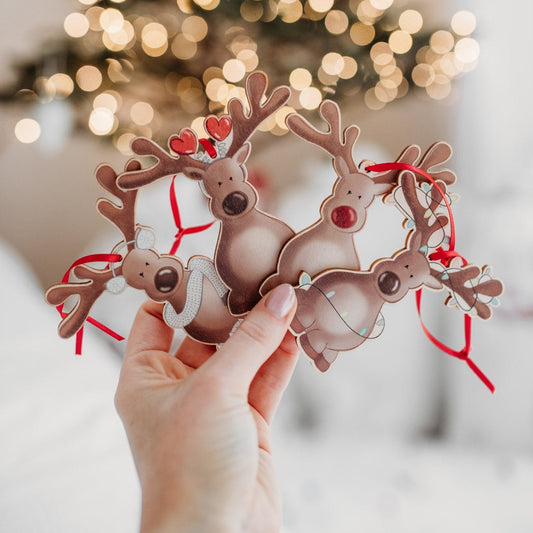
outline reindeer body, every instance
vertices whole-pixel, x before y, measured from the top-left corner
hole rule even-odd
[[[220,277],[230,289],[228,297],[228,305],[232,313],[237,316],[247,313],[261,298],[259,290],[264,279],[275,271],[277,262],[281,249],[294,234],[291,228],[281,221],[255,208],[239,217],[223,220],[221,225],[215,258],[215,264]]]
[[[189,261],[188,268],[184,268],[182,262],[174,256],[160,255],[153,249],[145,250],[136,249],[130,252],[123,261],[122,273],[128,285],[144,291],[153,300],[159,302],[168,302],[163,315],[169,325],[176,328],[181,327],[193,338],[203,343],[217,344],[226,341],[237,320],[229,312],[226,303],[227,290],[220,281],[214,278],[216,274],[211,262],[206,258],[194,255]],[[168,303],[173,308],[168,310]]]
[[[356,348],[371,336],[382,307],[385,302],[394,303],[402,299],[408,291],[419,287],[424,283],[435,288],[440,288],[440,283],[432,277],[428,261],[422,252],[407,249],[402,251],[393,258],[376,263],[371,271],[363,272],[336,269],[325,272],[312,281],[308,289],[300,288],[296,289],[298,304],[295,319],[291,325],[294,332],[300,335],[300,344],[321,371],[327,370],[340,351],[347,351]]]
[[[281,249],[294,233],[287,224],[257,209],[257,192],[247,181],[247,173],[244,165],[250,152],[250,145],[247,141],[261,123],[280,109],[289,100],[290,92],[288,87],[281,86],[274,89],[270,97],[266,98],[267,77],[264,73],[254,72],[246,79],[247,110],[242,101],[233,98],[228,104],[229,115],[220,118],[210,117],[205,121],[206,128],[216,141],[224,142],[224,150],[214,159],[199,157],[197,136],[191,129],[183,129],[179,135],[169,138],[169,144],[179,157],[168,154],[149,139],[138,138],[133,141],[132,150],[139,155],[150,155],[156,157],[157,163],[150,168],[128,171],[118,177],[118,185],[126,190],[138,188],[170,174],[182,173],[190,179],[197,180],[208,199],[211,212],[221,223],[214,260],[219,275],[230,290],[228,301],[229,308],[234,315],[240,316],[248,312],[260,298],[259,288],[264,279],[276,270],[276,265]]]
[[[359,128],[355,125],[351,125],[341,132],[341,121],[340,110],[334,102],[325,99],[320,108],[320,113],[328,126],[326,133],[318,130],[298,114],[292,114],[287,117],[287,124],[290,130],[303,139],[325,150],[332,158],[332,163],[337,176],[331,195],[326,198],[321,206],[319,220],[293,237],[281,252],[275,273],[260,287],[263,295],[277,285],[284,282],[296,285],[302,272],[306,272],[312,277],[330,268],[360,270],[360,262],[356,251],[353,235],[362,229],[366,221],[368,209],[377,196],[388,193],[394,188],[398,175],[398,170],[389,171],[372,177],[365,172],[366,161],[358,166],[353,157],[353,148],[359,135]],[[420,163],[423,168],[433,171],[434,167],[444,162],[450,157],[451,151],[450,147],[444,143],[436,143],[426,153]],[[396,162],[413,165],[420,156],[420,147],[410,144],[398,157]],[[439,177],[449,183],[455,181],[455,174],[446,170],[437,171]]]

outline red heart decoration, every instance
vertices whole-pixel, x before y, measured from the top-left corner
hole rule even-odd
[[[208,117],[205,122],[205,127],[208,133],[215,139],[219,141],[224,140],[228,136],[231,131],[232,127],[232,122],[230,116],[224,116],[218,119],[214,116]]]
[[[186,128],[181,130],[179,135],[174,135],[169,138],[169,146],[174,152],[179,154],[188,155],[196,153],[198,144],[197,137],[194,131],[190,129]]]

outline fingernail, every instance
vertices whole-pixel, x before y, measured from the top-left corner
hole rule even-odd
[[[288,313],[291,309],[294,303],[295,297],[295,293],[293,287],[288,284],[282,284],[274,289],[268,296],[265,304],[268,309],[279,318],[281,319],[285,318]]]

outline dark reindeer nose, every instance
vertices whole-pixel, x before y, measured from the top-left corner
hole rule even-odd
[[[167,293],[172,291],[176,286],[178,282],[178,275],[176,270],[170,267],[164,267],[159,270],[156,274],[154,278],[154,283],[157,290],[162,293]]]
[[[342,229],[346,229],[354,226],[357,220],[357,215],[355,211],[352,207],[345,205],[334,208],[333,212],[332,210],[331,219],[334,225]]]
[[[400,280],[398,276],[394,273],[390,271],[384,271],[378,278],[378,286],[381,292],[386,295],[393,295],[397,293],[400,287]]]
[[[222,206],[223,210],[226,214],[231,216],[240,214],[245,211],[248,205],[248,199],[243,193],[239,192],[233,192],[226,196],[223,201]]]

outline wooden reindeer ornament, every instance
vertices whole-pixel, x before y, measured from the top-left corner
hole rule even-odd
[[[330,268],[360,269],[360,264],[354,241],[354,234],[362,229],[365,223],[368,209],[376,197],[390,192],[395,186],[399,170],[392,170],[372,176],[365,169],[368,162],[364,160],[358,167],[353,157],[353,148],[361,130],[354,124],[341,131],[340,108],[333,102],[325,99],[320,108],[320,114],[328,125],[326,133],[318,130],[297,113],[287,116],[287,124],[290,130],[303,139],[323,149],[331,156],[333,167],[337,176],[331,195],[326,198],[320,208],[320,219],[291,238],[281,252],[275,273],[267,279],[261,288],[263,295],[275,286],[284,282],[296,285],[302,272],[314,276]],[[443,141],[432,145],[417,165],[434,178],[451,185],[455,180],[455,174],[449,170],[436,168],[451,157],[451,147]],[[420,156],[420,147],[410,144],[397,158],[396,163],[415,165]]]
[[[240,316],[248,312],[260,298],[259,288],[264,279],[275,271],[279,254],[283,246],[294,234],[293,230],[284,222],[256,208],[258,199],[257,191],[247,180],[246,161],[249,155],[251,146],[248,140],[259,125],[287,102],[291,91],[286,87],[276,87],[266,100],[267,76],[261,72],[254,72],[245,80],[249,111],[240,99],[232,99],[228,105],[229,115],[220,118],[208,117],[205,122],[205,128],[214,139],[217,150],[206,140],[200,140],[207,151],[198,153],[198,138],[191,129],[185,129],[169,139],[169,146],[178,156],[167,153],[152,141],[144,138],[134,139],[131,149],[138,155],[149,155],[157,158],[157,163],[146,169],[125,172],[118,177],[118,186],[126,190],[131,190],[148,184],[160,178],[181,172],[191,179],[198,181],[208,199],[211,212],[221,222],[218,240],[214,255],[214,262],[219,276],[229,289],[228,306],[233,315]]]
[[[467,311],[484,319],[491,316],[490,304],[503,290],[502,282],[492,278],[475,265],[469,265],[458,269],[448,270],[432,263],[428,257],[429,250],[445,239],[445,227],[448,223],[448,217],[438,213],[439,202],[434,199],[430,200],[431,214],[427,216],[428,206],[419,200],[414,176],[410,171],[401,174],[399,187],[408,206],[414,229],[409,233],[406,247],[389,258],[376,262],[369,271],[362,272],[352,269],[332,269],[320,274],[296,289],[298,305],[295,317],[291,326],[303,351],[309,356],[320,371],[327,371],[340,352],[354,349],[370,338],[375,338],[383,324],[381,309],[385,303],[394,303],[402,299],[409,291],[423,286],[438,290],[446,288],[456,302],[467,302]]]
[[[202,343],[217,344],[226,341],[237,320],[230,314],[226,304],[227,288],[218,278],[212,261],[202,256],[191,257],[186,268],[180,259],[171,255],[161,255],[153,247],[155,238],[151,229],[137,225],[135,219],[136,190],[124,191],[116,185],[117,174],[109,165],[103,164],[97,168],[96,177],[101,186],[120,200],[121,206],[103,197],[97,204],[98,211],[119,229],[125,239],[115,247],[114,252],[122,254],[122,259],[117,266],[111,265],[103,269],[97,269],[84,265],[78,265],[72,270],[78,281],[60,283],[49,288],[45,295],[48,303],[58,306],[71,296],[77,296],[76,305],[64,317],[59,326],[59,335],[64,338],[71,337],[82,327],[94,303],[106,290],[117,294],[127,285],[144,291],[154,301],[165,302],[163,316],[168,325],[175,328],[183,328],[188,335]],[[134,172],[140,169],[140,162],[133,160],[127,164],[126,172]]]

